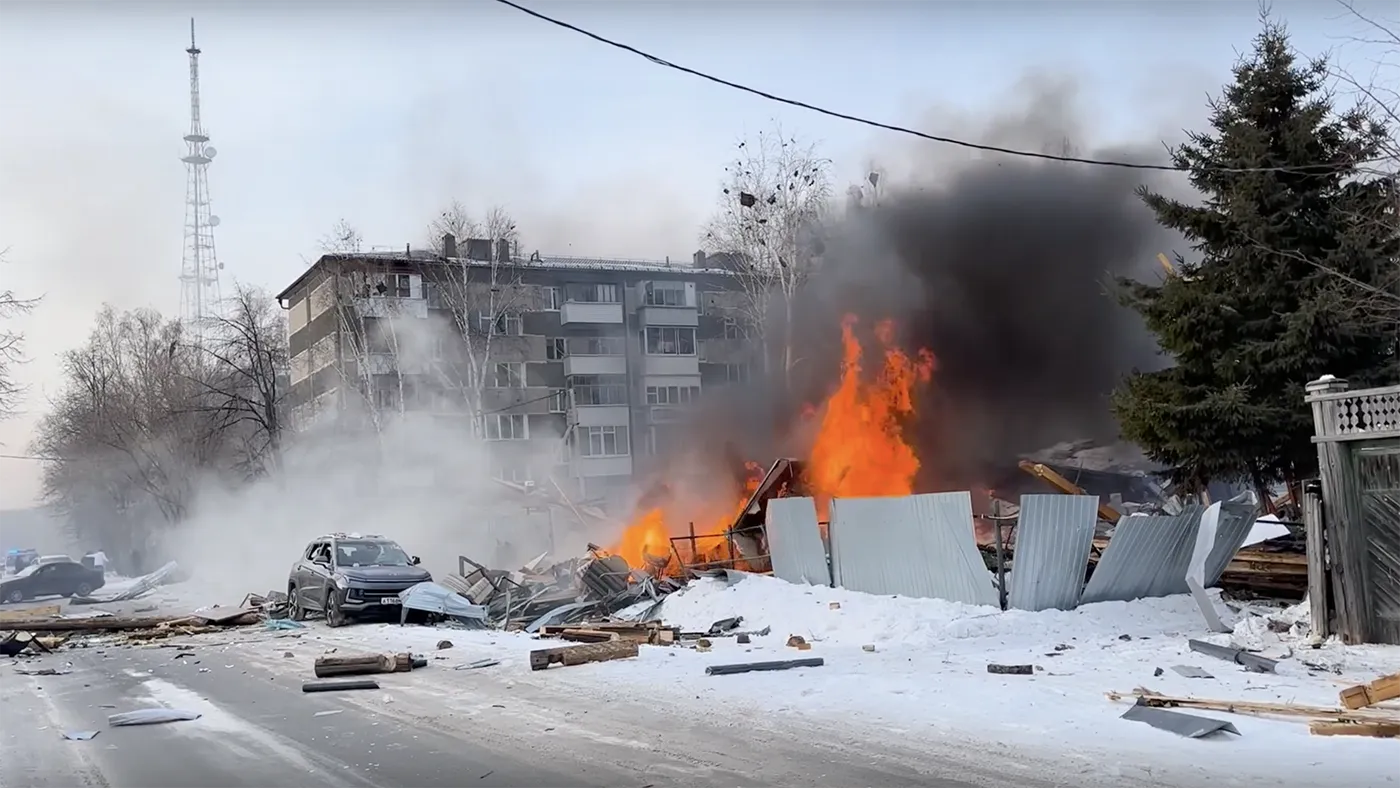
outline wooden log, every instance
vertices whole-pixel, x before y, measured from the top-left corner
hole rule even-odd
[[[989,674],[1006,675],[1034,675],[1034,666],[1029,664],[1009,665],[990,663],[986,665],[986,669]]]
[[[1365,684],[1350,686],[1340,691],[1339,695],[1342,705],[1349,709],[1360,709],[1400,697],[1400,672],[1383,676]]]
[[[126,617],[105,616],[80,619],[58,619],[54,618],[9,620],[4,623],[6,629],[34,632],[91,632],[130,631],[156,628],[187,621],[188,617],[175,618],[165,617]]]
[[[532,670],[543,670],[556,663],[568,666],[636,657],[639,653],[639,645],[635,642],[624,640],[611,641],[564,647],[534,650],[530,652],[530,663]]]
[[[368,655],[353,655],[341,656],[333,655],[318,657],[314,663],[314,673],[317,678],[325,678],[337,676],[360,675],[395,672],[397,663],[396,656],[388,654],[370,654]]]

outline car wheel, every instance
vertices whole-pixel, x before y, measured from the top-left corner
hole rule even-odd
[[[326,622],[328,627],[337,628],[343,626],[346,622],[345,616],[335,599],[334,592],[327,592],[324,603],[324,613]]]
[[[292,620],[300,622],[305,620],[306,616],[306,612],[299,594],[297,587],[294,585],[289,585],[288,590],[288,602],[289,616]]]
[[[93,592],[92,586],[88,583],[84,582],[79,584],[75,590],[75,595],[79,597],[86,597]]]
[[[4,601],[8,603],[22,603],[25,599],[25,594],[20,590],[16,589],[8,592],[5,594]]]

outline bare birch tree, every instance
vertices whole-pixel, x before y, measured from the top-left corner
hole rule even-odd
[[[764,347],[765,373],[773,374],[773,356],[778,356],[783,382],[787,385],[794,361],[793,298],[811,271],[819,255],[818,229],[826,216],[832,194],[829,160],[818,156],[815,144],[802,142],[777,127],[737,143],[737,157],[725,168],[726,176],[718,212],[703,231],[702,244],[707,251],[737,255],[742,260],[740,276],[747,298],[748,326]],[[780,335],[775,338],[769,326],[776,321]]]
[[[458,264],[444,270],[435,285],[440,288],[454,334],[462,339],[455,352],[444,353],[436,365],[440,385],[456,395],[457,401],[478,426],[487,410],[485,396],[487,389],[501,387],[524,388],[525,380],[510,380],[512,368],[500,365],[525,343],[521,322],[523,312],[543,308],[541,291],[524,284],[514,263],[501,261],[494,256],[490,261],[469,261],[461,257]]]
[[[0,327],[0,418],[10,415],[14,412],[15,403],[21,393],[21,386],[13,379],[13,366],[22,362],[21,350],[24,336],[19,332]],[[7,320],[28,312],[35,306],[37,300],[20,298],[10,289],[0,289],[0,320]],[[0,250],[0,264],[4,263],[4,250]]]
[[[226,424],[226,440],[237,446],[235,463],[248,478],[280,469],[286,417],[284,405],[288,384],[288,349],[285,317],[268,294],[256,288],[238,284],[225,315],[214,318],[200,350],[212,364],[206,373],[192,379],[206,396],[205,408]]]
[[[463,203],[455,199],[428,226],[428,248],[440,256],[443,252],[442,242],[444,235],[451,235],[460,242],[475,238],[492,240],[494,258],[496,254],[495,244],[504,240],[510,249],[515,250],[520,242],[520,235],[516,221],[503,206],[497,205],[488,209],[481,221],[473,216]]]
[[[119,314],[109,307],[100,312],[86,345],[63,355],[64,382],[47,415],[39,423],[32,449],[52,460],[44,466],[43,496],[69,516],[70,528],[117,554],[145,548],[159,525],[170,526],[187,516],[199,478],[220,473],[227,419],[205,407],[205,385],[199,383],[209,368],[193,344],[185,342],[181,325],[148,309]]]
[[[363,239],[361,233],[343,217],[335,223],[329,232],[319,240],[319,247],[323,253],[353,254],[363,252]]]

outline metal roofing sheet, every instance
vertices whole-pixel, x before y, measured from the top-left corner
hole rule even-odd
[[[1123,601],[1190,592],[1185,580],[1203,507],[1193,504],[1175,516],[1128,516],[1120,520],[1081,597],[1081,604],[1114,600]]]
[[[826,550],[820,533],[814,499],[806,497],[770,498],[766,508],[766,533],[773,574],[780,579],[799,584],[830,585],[831,579]]]
[[[1098,497],[1085,495],[1035,494],[1022,496],[1015,536],[1014,562],[1009,579],[1009,606],[1034,611],[1049,609],[1071,610],[1079,603],[1097,520]]]
[[[970,604],[997,606],[997,595],[974,540],[970,492],[954,492],[895,497],[834,499],[829,528],[833,584],[866,593],[935,598]]]
[[[1229,563],[1239,551],[1252,530],[1258,515],[1258,508],[1252,503],[1227,503],[1223,503],[1217,530],[1214,546],[1206,560],[1204,582],[1206,587],[1217,585]]]

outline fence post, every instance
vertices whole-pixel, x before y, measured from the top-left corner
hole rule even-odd
[[[1308,596],[1310,604],[1311,632],[1319,638],[1328,638],[1331,633],[1330,578],[1327,569],[1325,532],[1323,521],[1323,503],[1320,481],[1310,480],[1305,484],[1301,503],[1302,517],[1305,528],[1305,544],[1308,572]]]
[[[1325,375],[1307,384],[1305,401],[1310,404],[1313,415],[1323,504],[1321,513],[1325,538],[1319,546],[1308,544],[1309,560],[1309,586],[1313,585],[1311,552],[1323,551],[1324,576],[1330,575],[1331,602],[1336,614],[1329,630],[1340,636],[1345,644],[1368,642],[1368,623],[1365,609],[1363,583],[1365,554],[1362,533],[1365,523],[1360,511],[1361,501],[1349,447],[1338,439],[1337,408],[1338,399],[1333,395],[1350,390],[1347,380]]]

